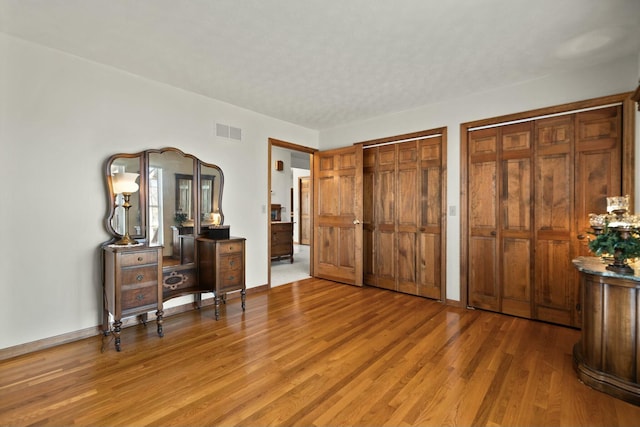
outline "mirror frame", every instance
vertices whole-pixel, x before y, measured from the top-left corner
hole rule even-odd
[[[111,166],[118,158],[139,158],[139,168],[140,172],[138,193],[140,210],[140,225],[141,229],[139,234],[130,234],[135,239],[148,243],[147,228],[148,204],[148,193],[150,154],[162,154],[166,152],[173,152],[193,160],[193,174],[192,193],[194,229],[199,231],[195,234],[201,234],[201,180],[200,176],[202,167],[212,168],[217,170],[219,174],[219,193],[217,198],[218,210],[220,214],[220,225],[224,225],[224,216],[222,204],[222,199],[224,187],[224,175],[222,169],[216,164],[205,162],[194,156],[174,147],[167,147],[159,149],[151,149],[133,153],[118,153],[109,157],[105,163],[104,169],[105,173],[107,204],[107,214],[105,218],[105,228],[114,240],[123,236],[114,229],[113,224],[116,207],[111,174]]]

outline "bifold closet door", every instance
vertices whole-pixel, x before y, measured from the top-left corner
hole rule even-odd
[[[364,273],[365,284],[415,295],[438,299],[442,298],[442,238],[443,210],[442,205],[443,165],[442,136],[428,138],[364,149],[363,157],[364,221],[363,227]]]
[[[531,156],[532,150],[531,123],[524,123],[470,132],[469,138],[470,153],[469,164],[469,221],[470,225],[469,248],[469,304],[476,307],[531,318],[532,250],[531,194],[532,176]]]
[[[571,262],[575,257],[590,254],[586,248],[589,212],[606,212],[606,196],[622,194],[622,165],[621,106],[614,106],[471,131],[468,135],[468,225],[468,302],[474,307],[571,326],[580,326],[578,274]]]

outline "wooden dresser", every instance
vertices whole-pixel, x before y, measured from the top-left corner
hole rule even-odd
[[[232,237],[228,239],[214,239],[198,237],[196,250],[197,256],[197,276],[200,289],[207,289],[214,292],[215,310],[215,319],[219,320],[219,309],[221,300],[226,303],[226,293],[240,291],[242,310],[245,310],[246,289],[245,282],[245,238]]]
[[[290,262],[294,263],[293,248],[293,222],[271,222],[271,258],[273,259],[290,258]]]
[[[115,338],[115,346],[117,351],[121,350],[120,332],[123,318],[138,315],[142,316],[142,320],[146,324],[146,316],[149,311],[156,310],[158,336],[163,336],[162,318],[163,314],[162,288],[160,280],[162,276],[162,247],[108,245],[103,247],[104,265],[104,295],[103,332],[106,336],[110,332],[109,323],[109,314],[114,315],[113,330]]]
[[[581,381],[595,389],[609,394],[636,405],[640,405],[640,331],[638,327],[640,323],[640,277],[637,271],[634,276],[615,273],[608,270],[599,257],[580,257],[572,261],[580,273],[582,324],[581,339],[573,348],[574,367]]]

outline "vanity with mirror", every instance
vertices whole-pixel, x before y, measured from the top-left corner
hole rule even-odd
[[[219,315],[219,304],[228,292],[240,291],[243,311],[245,307],[245,279],[244,275],[245,239],[229,236],[230,227],[224,224],[222,201],[224,177],[221,169],[214,164],[207,163],[176,148],[162,148],[133,153],[122,153],[111,156],[106,162],[105,169],[109,203],[105,226],[114,239],[103,245],[105,265],[104,277],[105,295],[103,330],[106,334],[110,332],[110,315],[113,315],[113,331],[116,338],[116,349],[120,349],[121,318],[136,315],[146,322],[146,312],[156,309],[158,334],[162,336],[162,301],[186,294],[195,294],[195,306],[199,307],[201,293],[214,292],[216,320]],[[126,175],[137,180],[137,186],[127,187],[138,191],[120,189],[120,177]]]

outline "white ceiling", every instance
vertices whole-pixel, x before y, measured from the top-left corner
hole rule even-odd
[[[324,129],[388,113],[405,110],[501,86],[505,86],[640,53],[640,0],[0,0],[0,31],[106,65],[313,129]]]

